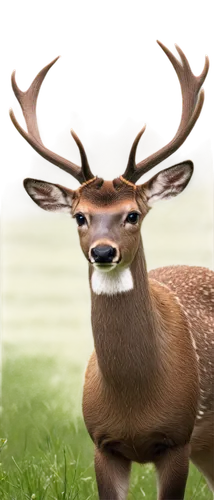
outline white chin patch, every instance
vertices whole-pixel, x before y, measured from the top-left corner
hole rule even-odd
[[[109,295],[114,295],[120,293],[126,292],[133,289],[133,280],[131,272],[129,268],[121,270],[116,269],[110,270],[106,273],[96,267],[93,271],[91,282],[93,292],[98,295],[104,294]]]

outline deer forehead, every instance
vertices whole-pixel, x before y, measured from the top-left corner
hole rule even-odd
[[[81,211],[82,212],[87,215],[88,214],[96,216],[97,215],[102,216],[106,216],[106,215],[110,216],[119,215],[119,216],[124,214],[127,212],[132,212],[136,210],[139,212],[139,208],[137,204],[131,203],[111,203],[113,204],[105,207],[101,206],[97,206],[87,203],[82,203],[80,202],[76,207],[75,212]]]
[[[101,216],[105,217],[106,215],[113,216],[119,216],[128,213],[132,211],[139,211],[139,207],[137,203],[133,200],[129,200],[121,202],[112,202],[111,204],[104,207],[100,204],[101,205],[96,205],[81,199],[75,208],[75,213],[81,212],[86,215],[97,216]]]
[[[136,194],[136,186],[132,185],[133,186],[120,183],[119,187],[115,189],[114,181],[103,181],[101,186],[97,186],[96,182],[88,185],[82,185],[76,192],[78,201],[77,205],[86,207],[88,209],[92,212],[99,210],[102,207],[105,211],[110,210],[114,211],[114,209],[118,210],[121,206],[123,211],[125,204],[129,205],[133,203],[133,207],[137,208]]]

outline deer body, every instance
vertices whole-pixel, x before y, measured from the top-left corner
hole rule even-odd
[[[198,394],[197,371],[197,360],[192,344],[185,317],[172,293],[154,280],[149,281],[144,277],[145,286],[149,286],[143,295],[139,295],[138,280],[143,278],[141,269],[139,276],[135,275],[136,285],[133,290],[111,297],[104,295],[92,298],[92,322],[95,350],[86,373],[83,408],[87,427],[96,444],[102,447],[101,438],[111,449],[111,438],[117,450],[129,444],[125,442],[127,436],[130,446],[122,450],[125,457],[142,463],[154,460],[157,447],[168,443],[169,448],[174,443],[183,444],[190,439],[197,409]],[[121,312],[115,322],[115,308]],[[107,415],[104,399],[112,401],[107,407]],[[180,381],[174,391],[174,380]],[[96,390],[92,389],[96,379]],[[170,412],[165,410],[170,408]]]
[[[56,184],[30,179],[24,181],[25,189],[34,201],[45,210],[66,212],[77,220],[81,248],[89,263],[89,276],[92,310],[91,317],[95,348],[86,371],[83,399],[83,413],[87,429],[95,445],[95,469],[100,500],[126,500],[131,463],[135,461],[141,463],[151,462],[155,464],[158,478],[158,500],[183,500],[190,458],[205,476],[210,487],[214,492],[213,419],[213,393],[214,369],[211,351],[214,345],[214,273],[204,268],[181,266],[161,268],[147,274],[146,265],[140,230],[143,219],[156,201],[176,196],[187,186],[193,171],[193,164],[189,160],[165,169],[140,186],[135,184],[142,175],[178,149],[192,129],[202,109],[204,93],[201,88],[208,70],[207,58],[202,74],[194,77],[184,53],[177,47],[181,60],[177,60],[168,49],[158,42],[173,65],[180,82],[183,102],[181,120],[175,137],[160,150],[136,165],[135,160],[136,149],[145,127],[138,134],[132,146],[127,166],[123,175],[110,182],[93,176],[82,143],[72,130],[72,135],[79,148],[82,166],[78,166],[45,148],[41,140],[36,119],[36,103],[39,90],[45,75],[56,60],[41,70],[27,91],[23,93],[18,87],[13,73],[12,82],[14,91],[21,105],[27,126],[28,133],[19,125],[12,111],[10,115],[15,126],[21,134],[42,156],[72,175],[81,183],[80,188],[75,191]]]

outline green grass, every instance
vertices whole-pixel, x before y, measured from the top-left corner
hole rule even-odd
[[[81,400],[84,372],[92,347],[89,294],[87,278],[87,265],[80,251],[75,225],[67,218],[44,214],[36,218],[3,223],[2,265],[3,319],[3,359],[2,410],[0,430],[0,486],[0,499],[5,500],[43,499],[86,500],[96,500],[97,496],[93,464],[93,445],[86,431],[81,414]],[[147,259],[149,268],[170,263],[185,263],[212,266],[212,231],[211,198],[198,192],[197,199],[191,199],[190,193],[183,201],[184,211],[180,213],[180,203],[160,204],[159,209],[149,214],[143,229]],[[155,475],[151,465],[143,467],[133,464],[128,500],[156,499]],[[191,465],[185,500],[211,500],[212,496],[200,474]]]

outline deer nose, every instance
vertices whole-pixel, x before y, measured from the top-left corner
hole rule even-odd
[[[116,255],[116,248],[113,247],[109,245],[99,245],[91,249],[91,255],[95,262],[96,263],[111,263]]]

